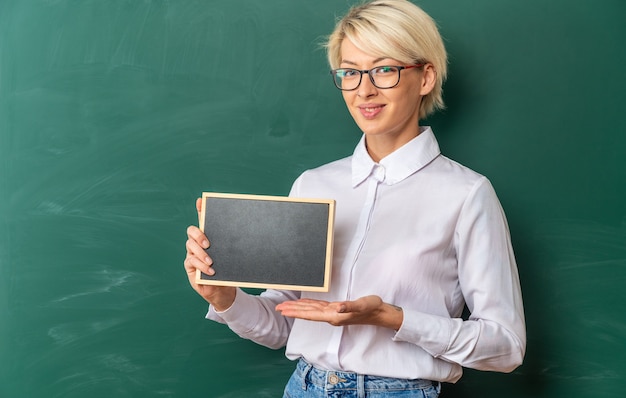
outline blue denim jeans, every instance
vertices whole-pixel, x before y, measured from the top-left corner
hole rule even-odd
[[[315,368],[301,358],[285,389],[283,398],[313,398],[317,397],[334,398],[438,398],[440,390],[440,383],[422,379],[412,380],[370,376],[347,372],[327,371]]]

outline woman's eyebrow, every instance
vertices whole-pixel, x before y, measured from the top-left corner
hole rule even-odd
[[[376,59],[371,63],[375,64],[384,60],[391,60],[391,58],[387,57],[381,57]],[[352,61],[343,59],[341,60],[341,64],[345,64],[356,65],[356,63]]]

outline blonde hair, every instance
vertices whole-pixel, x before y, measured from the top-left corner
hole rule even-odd
[[[443,109],[442,87],[447,75],[447,56],[444,44],[434,20],[420,8],[407,0],[374,0],[352,7],[344,17],[338,21],[334,30],[328,38],[326,45],[328,60],[332,69],[338,68],[341,61],[341,45],[343,40],[347,38],[360,50],[376,57],[389,57],[408,64],[427,62],[432,64],[436,73],[436,84],[432,91],[422,98],[420,109],[419,119],[424,118],[438,109]]]

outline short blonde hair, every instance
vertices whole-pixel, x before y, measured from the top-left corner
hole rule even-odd
[[[346,37],[360,50],[373,56],[388,57],[409,64],[427,62],[433,64],[436,74],[436,84],[432,91],[423,98],[420,108],[419,119],[424,118],[438,109],[443,109],[442,87],[447,75],[447,56],[444,44],[434,20],[418,6],[406,0],[373,0],[351,8],[343,18],[338,21],[326,44],[328,60],[332,69],[338,68],[341,62],[341,44]]]

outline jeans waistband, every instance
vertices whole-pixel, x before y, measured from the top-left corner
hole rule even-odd
[[[439,383],[434,381],[422,379],[401,379],[397,378],[363,375],[351,372],[329,371],[317,368],[303,359],[300,359],[295,372],[299,373],[304,383],[303,388],[306,389],[306,383],[311,383],[328,390],[333,389],[356,389],[368,391],[383,390],[391,391],[394,390],[416,390],[428,388],[434,386],[439,388]]]

